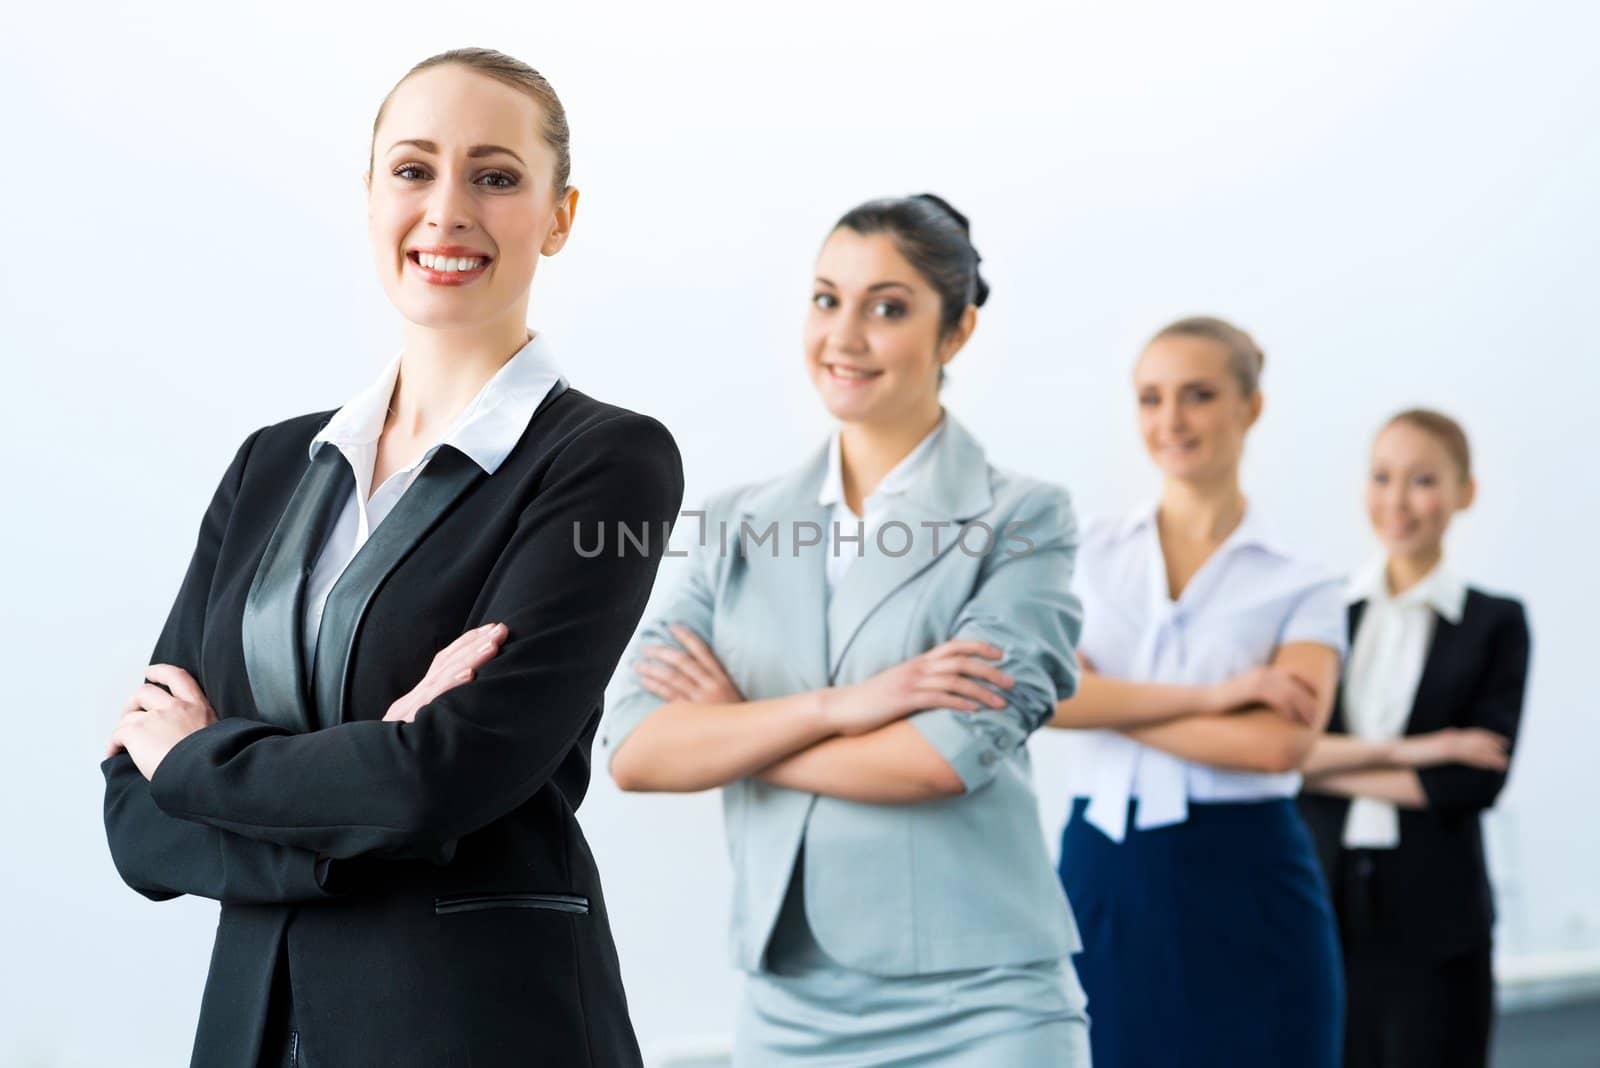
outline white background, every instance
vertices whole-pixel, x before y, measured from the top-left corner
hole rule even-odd
[[[1490,824],[1508,953],[1600,949],[1593,680],[1595,360],[1600,10],[1588,3],[1084,4],[835,4],[707,6],[494,5],[494,18],[434,3],[257,7],[55,4],[1,14],[0,335],[7,399],[0,647],[6,656],[0,876],[0,1062],[11,1065],[185,1064],[217,912],[203,899],[153,905],[120,884],[104,845],[98,761],[118,707],[136,685],[190,555],[200,514],[238,442],[258,425],[341,404],[399,347],[398,316],[377,285],[367,249],[361,175],[375,106],[411,63],[450,46],[495,46],[543,69],[568,105],[582,202],[572,244],[537,275],[532,324],[548,334],[574,386],[666,421],[684,451],[690,508],[717,487],[786,470],[829,428],[802,370],[798,339],[813,254],[836,215],[868,196],[935,190],[967,212],[994,292],[973,342],[952,367],[944,399],[1003,465],[1068,485],[1084,515],[1130,507],[1156,488],[1134,432],[1129,366],[1142,339],[1176,315],[1214,311],[1250,328],[1266,350],[1267,413],[1250,443],[1245,488],[1302,552],[1348,571],[1374,551],[1358,502],[1368,436],[1392,409],[1425,402],[1461,416],[1478,452],[1481,501],[1452,534],[1451,557],[1472,582],[1526,598],[1534,632],[1534,678],[1513,780]],[[738,981],[725,964],[726,863],[716,797],[621,796],[602,774],[580,814],[600,858],[638,1030],[646,1044],[728,1028]],[[1053,848],[1064,807],[1065,739],[1034,741],[1045,830]]]

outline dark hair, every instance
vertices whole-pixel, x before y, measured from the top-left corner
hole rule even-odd
[[[987,300],[990,288],[979,272],[980,256],[971,242],[968,218],[936,194],[924,193],[906,197],[874,199],[854,207],[840,218],[832,230],[847,228],[860,235],[887,233],[893,238],[899,251],[937,293],[940,299],[939,337],[943,339],[958,324],[968,305],[982,306]],[[940,382],[945,376],[941,366]]]
[[[1230,322],[1211,316],[1193,316],[1178,320],[1164,327],[1153,336],[1147,345],[1163,338],[1174,336],[1199,338],[1219,343],[1227,352],[1230,371],[1239,383],[1245,397],[1253,396],[1259,388],[1259,379],[1264,366],[1264,353],[1248,333]]]
[[[369,148],[369,177],[373,168],[376,134],[390,100],[397,88],[414,75],[431,68],[447,65],[461,66],[494,79],[527,95],[539,105],[544,120],[540,135],[555,152],[553,191],[558,198],[566,190],[570,175],[570,131],[564,107],[547,79],[531,66],[501,52],[482,48],[459,48],[433,55],[417,63],[391,89],[380,105],[374,120]]]

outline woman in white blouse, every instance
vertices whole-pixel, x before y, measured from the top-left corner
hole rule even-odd
[[[1331,1068],[1338,1063],[1343,990],[1333,918],[1308,835],[1294,808],[1299,768],[1329,714],[1346,637],[1338,580],[1284,550],[1238,482],[1246,434],[1262,410],[1260,350],[1243,330],[1215,318],[1189,318],[1164,327],[1143,350],[1134,372],[1141,435],[1164,480],[1160,501],[1125,518],[1089,524],[1073,586],[1084,601],[1083,678],[1078,693],[1058,704],[1053,726],[1081,729],[1083,775],[1062,838],[1059,874],[1079,922],[1085,947],[1075,961],[1090,1000],[1096,1068],[1182,1063],[1187,1068]]]
[[[1493,909],[1479,818],[1499,795],[1519,724],[1529,656],[1529,630],[1521,602],[1468,587],[1445,560],[1443,541],[1451,521],[1476,496],[1467,437],[1457,422],[1436,411],[1414,409],[1393,416],[1373,443],[1364,504],[1385,553],[1351,584],[1349,626],[1354,638],[1347,675],[1328,730],[1308,758],[1302,810],[1318,845],[1339,921],[1349,993],[1344,1056],[1349,1068],[1473,1068],[1487,1063],[1493,1014],[1492,945]]]

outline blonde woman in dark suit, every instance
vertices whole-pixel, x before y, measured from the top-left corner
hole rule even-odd
[[[1492,935],[1494,908],[1481,831],[1481,816],[1500,796],[1520,724],[1529,661],[1530,635],[1522,602],[1469,586],[1445,559],[1444,540],[1450,523],[1477,495],[1467,436],[1456,421],[1434,410],[1414,409],[1394,415],[1374,440],[1365,495],[1367,514],[1385,552],[1351,584],[1349,614],[1352,652],[1329,729],[1308,758],[1301,808],[1316,839],[1338,916],[1349,990],[1345,1046],[1346,1068],[1473,1068],[1487,1064],[1493,1016]]]

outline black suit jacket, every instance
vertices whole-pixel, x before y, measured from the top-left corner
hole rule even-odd
[[[492,477],[454,447],[442,446],[340,576],[325,606],[312,666],[303,665],[299,629],[305,579],[354,480],[348,462],[330,445],[308,463],[308,443],[334,412],[306,414],[253,432],[238,449],[203,518],[194,555],[152,657],[193,673],[221,718],[175,745],[147,783],[125,752],[105,760],[105,823],[112,856],[125,882],[155,901],[194,893],[223,903],[191,1063],[204,1068],[253,1068],[281,946],[303,1042],[321,1065],[612,1066],[640,1064],[595,863],[575,816],[590,781],[590,751],[607,684],[643,611],[683,493],[681,458],[671,435],[657,420],[593,399],[560,381]],[[389,705],[419,682],[436,652],[469,628],[500,620],[509,630],[500,649],[470,680],[422,707],[411,724],[380,722]]]
[[[1341,841],[1349,799],[1311,793],[1302,794],[1300,808],[1313,834],[1347,943],[1386,947],[1398,953],[1444,957],[1489,946],[1495,915],[1481,832],[1481,813],[1496,801],[1506,774],[1454,764],[1419,769],[1418,774],[1428,805],[1423,809],[1399,808],[1399,847],[1386,850],[1345,850]],[[1470,589],[1458,625],[1439,617],[1404,734],[1417,735],[1452,727],[1481,727],[1506,736],[1514,748],[1523,706],[1530,642],[1524,609],[1520,601]],[[1342,686],[1328,730],[1345,733]],[[1365,606],[1365,601],[1350,606],[1349,632],[1353,639]]]

